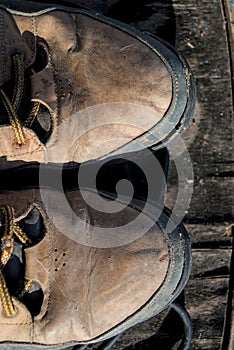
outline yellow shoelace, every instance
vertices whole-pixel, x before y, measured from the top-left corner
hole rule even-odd
[[[13,303],[12,298],[8,290],[4,276],[2,270],[9,260],[13,252],[15,235],[24,246],[30,243],[30,240],[17,223],[14,218],[14,208],[10,206],[5,206],[1,208],[1,213],[3,229],[3,233],[1,238],[0,261],[0,298],[3,308],[4,314],[8,317],[12,317],[16,315],[16,310]],[[32,284],[32,280],[27,280],[24,285],[23,289],[18,296],[19,299],[22,295],[29,290]]]
[[[17,114],[18,109],[20,105],[23,96],[24,86],[24,66],[23,57],[21,53],[17,53],[13,56],[14,78],[15,83],[14,85],[14,89],[12,101],[8,98],[3,89],[0,89],[0,98],[3,104],[5,109],[11,125],[15,133],[16,143],[20,146],[25,145],[26,141],[23,129],[23,126]],[[40,102],[34,102],[28,117],[24,125],[28,127],[31,126],[39,111],[40,107]],[[35,72],[32,68],[32,73],[35,74]]]

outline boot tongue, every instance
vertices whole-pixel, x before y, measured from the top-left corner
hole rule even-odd
[[[24,58],[25,69],[31,65],[32,65],[35,60],[36,50],[36,38],[30,32],[24,32],[22,36],[11,14],[4,10],[0,8],[0,40],[1,44],[0,57],[0,86],[7,82],[12,76],[12,54],[17,51],[23,52]]]

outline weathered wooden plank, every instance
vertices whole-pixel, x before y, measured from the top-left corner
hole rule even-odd
[[[232,166],[229,162],[232,158],[232,108],[230,64],[228,46],[221,1],[187,1],[173,0],[177,26],[176,46],[182,51],[192,67],[196,79],[197,91],[197,104],[194,117],[195,123],[182,135],[188,146],[194,169],[195,180],[194,185],[194,195],[187,216],[188,222],[190,218],[194,221],[196,217],[204,220],[216,220],[231,221],[233,184],[232,175]],[[175,169],[171,166],[169,176],[169,182],[173,186],[169,190],[168,196],[171,200],[177,191],[173,181],[176,177]]]
[[[205,249],[232,247],[232,226],[230,225],[217,223],[213,224],[186,224],[185,226],[189,234],[193,248],[207,248]]]
[[[176,39],[176,45],[184,54],[188,58],[196,77],[208,78],[212,77],[223,78],[230,75],[229,59],[227,54],[223,55],[227,50],[227,42],[226,29],[224,25],[224,19],[221,0],[207,0],[201,1],[197,0],[193,1],[189,0],[185,2],[181,0],[173,0],[173,3],[176,19],[177,34]]]
[[[193,346],[191,349],[195,350],[205,349],[220,350],[220,345],[222,341],[222,337],[217,337],[215,336],[211,339],[194,339]]]
[[[234,189],[233,178],[222,178],[221,176],[216,178],[211,174],[212,178],[209,178],[200,172],[194,163],[195,178],[194,183],[193,196],[185,217],[186,223],[209,223],[207,224],[216,223],[226,224],[227,228],[232,222],[232,204]],[[167,187],[167,199],[166,203],[169,208],[173,208],[177,198],[177,193],[178,185],[173,183]],[[172,165],[169,171],[169,180],[174,182],[177,177],[176,171],[172,175]],[[213,169],[217,166],[213,163]],[[212,165],[208,170],[208,171],[212,169]],[[203,172],[206,170],[203,167]]]
[[[193,252],[193,266],[191,274],[191,279],[204,278],[208,281],[221,277],[225,277],[229,278],[230,270],[230,262],[232,251],[231,249],[194,249]]]
[[[191,317],[193,325],[193,339],[191,349],[204,349],[196,346],[196,340],[202,341],[209,340],[213,344],[209,349],[217,348],[217,346],[221,347],[222,342],[224,319],[225,321],[226,303],[226,299],[229,283],[229,277],[218,277],[216,278],[201,278],[191,279],[185,290],[186,300],[187,301],[186,305]],[[219,343],[217,344],[218,339],[219,339]]]
[[[185,289],[186,305],[191,317],[193,325],[193,330],[194,334],[191,349],[202,349],[205,344],[211,346],[203,349],[217,349],[221,348],[223,337],[227,303],[227,297],[229,286],[230,263],[232,251],[231,249],[195,249],[193,252],[193,266],[190,279]]]
[[[190,1],[184,2],[174,0],[177,23],[177,46],[188,59],[195,75],[197,87],[197,103],[194,118],[195,123],[182,135],[189,149],[193,164],[195,177],[193,198],[186,217],[187,226],[194,247],[200,247],[213,248],[229,246],[231,242],[229,238],[233,209],[232,205],[233,191],[233,169],[230,162],[232,158],[232,113],[233,109],[231,91],[231,76],[229,50],[226,29],[226,25],[221,1]],[[220,349],[223,341],[223,332],[225,321],[229,283],[228,276],[228,263],[230,267],[230,258],[229,251],[222,262],[223,249],[218,255],[212,251],[193,251],[194,269],[186,291],[186,300],[193,320],[194,334],[192,348],[197,349]],[[173,185],[169,192],[170,201],[176,198],[176,185],[171,181]],[[174,179],[176,174],[172,166],[169,179]],[[224,279],[220,282],[219,278],[211,275],[223,275]],[[204,278],[194,278],[200,275]],[[209,278],[205,278],[208,274]]]

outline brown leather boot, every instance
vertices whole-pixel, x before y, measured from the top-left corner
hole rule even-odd
[[[15,160],[62,163],[72,161],[82,162],[91,159],[102,158],[112,154],[134,151],[152,146],[158,148],[181,132],[189,120],[193,107],[194,91],[191,73],[187,64],[178,52],[168,44],[114,20],[106,18],[97,13],[76,7],[70,7],[11,0],[0,2],[1,7],[0,12],[0,98],[1,102],[0,137],[0,156],[6,156],[8,161]]]
[[[0,218],[1,252],[0,283],[0,343],[2,349],[32,349],[36,346],[45,349],[61,349],[80,343],[91,343],[105,340],[118,334],[137,323],[145,320],[160,312],[176,298],[183,288],[187,279],[190,262],[190,252],[187,235],[182,225],[167,232],[166,227],[169,221],[168,212],[164,210],[155,224],[155,209],[140,212],[140,204],[135,202],[130,206],[126,206],[120,211],[107,214],[91,208],[87,203],[90,199],[92,206],[98,201],[95,193],[74,191],[66,193],[66,199],[73,210],[70,214],[64,210],[63,194],[53,191],[22,190],[15,192],[0,192],[1,214]],[[112,203],[108,199],[108,207]],[[86,203],[82,197],[86,196]]]

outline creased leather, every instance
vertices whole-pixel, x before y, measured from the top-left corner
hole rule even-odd
[[[33,324],[31,316],[29,312],[26,307],[15,299],[13,299],[14,305],[16,307],[17,313],[15,317],[11,318],[6,318],[3,314],[3,310],[0,302],[0,342],[5,341],[31,342],[33,333]]]
[[[40,315],[34,319],[30,341],[37,343],[50,345],[72,341],[87,341],[107,331],[143,306],[162,284],[167,272],[169,262],[167,241],[162,230],[155,225],[145,235],[134,242],[119,247],[101,248],[88,247],[73,239],[67,237],[66,230],[73,230],[78,236],[80,228],[85,227],[86,234],[90,234],[91,227],[106,227],[121,226],[134,219],[139,214],[136,210],[129,207],[118,214],[103,215],[88,207],[78,190],[66,194],[67,199],[75,213],[85,222],[85,226],[72,226],[72,223],[61,223],[68,218],[63,213],[63,202],[54,200],[55,191],[45,190],[46,195],[49,200],[43,204],[39,190],[22,190],[16,192],[0,193],[1,204],[15,205],[17,220],[26,214],[30,208],[34,205],[41,209],[45,223],[46,231],[45,238],[40,243],[26,251],[26,274],[41,285],[46,298]],[[29,329],[24,322],[26,331],[19,334],[19,341],[29,342]],[[6,338],[10,340],[17,340],[17,325],[12,330],[12,339]],[[4,342],[4,333],[0,333],[0,339]],[[0,312],[0,324],[4,322]]]
[[[71,126],[72,133],[76,128],[85,130],[81,136],[75,136],[77,145],[77,152],[67,153],[67,161],[75,160],[80,162],[99,157],[112,151],[150,129],[162,118],[170,103],[172,94],[172,87],[171,78],[164,64],[153,51],[136,39],[114,28],[83,15],[70,15],[57,11],[37,18],[37,30],[49,45],[52,59],[56,73],[55,77],[58,97],[59,112],[58,117],[58,137],[53,147],[49,152],[53,161],[58,161],[60,154],[59,150],[63,144],[65,149],[74,147],[69,136],[66,140],[64,133],[60,136],[60,127],[62,123],[68,124],[75,123],[77,127]],[[99,121],[100,127],[94,130],[92,123],[88,123],[83,117],[83,111],[90,107],[108,104],[108,109],[102,111],[102,120]],[[125,107],[120,115],[122,123],[117,126],[115,118],[112,114],[113,109],[112,104],[121,102]],[[143,118],[137,115],[138,106],[145,109]],[[94,107],[91,111],[93,120],[98,112]],[[55,31],[61,35],[56,36],[52,35]],[[67,38],[62,43],[59,38]],[[135,111],[131,106],[135,104]],[[91,153],[95,150],[95,154]]]
[[[103,156],[120,147],[150,129],[162,119],[170,104],[172,96],[172,82],[171,77],[164,63],[153,50],[136,38],[112,26],[82,14],[70,14],[60,11],[52,11],[46,14],[25,19],[23,15],[14,15],[15,27],[19,26],[22,38],[30,33],[46,41],[49,48],[49,54],[52,61],[49,67],[31,77],[32,94],[31,98],[49,106],[53,121],[53,131],[46,147],[51,159],[42,159],[33,149],[26,153],[17,154],[18,158],[25,161],[35,160],[41,162],[61,162],[60,152],[61,148],[67,149],[66,161],[74,161],[81,162]],[[97,129],[93,129],[92,122],[96,115],[96,106],[105,106]],[[112,104],[124,104],[119,116],[121,120],[121,124],[116,124],[116,115],[112,113]],[[18,160],[13,155],[15,150],[1,149],[0,154],[4,156],[10,154],[12,160]],[[82,114],[87,108],[91,108],[92,119],[86,121]],[[70,127],[67,138],[60,129],[64,123]],[[20,33],[16,31],[10,36],[20,38]],[[75,134],[72,130],[83,130],[82,135]],[[144,109],[144,115],[138,112],[138,108]],[[73,133],[72,143],[69,133]],[[0,128],[0,137],[2,137],[1,126]]]

